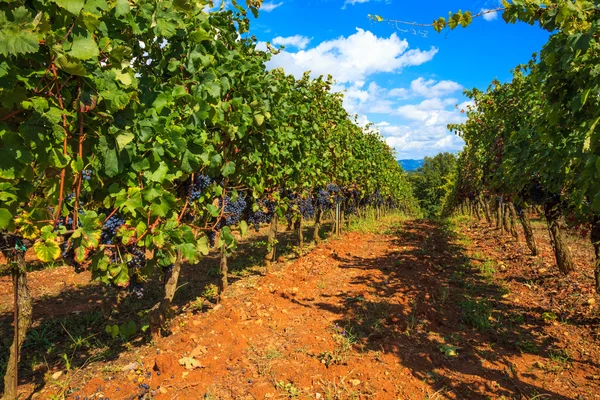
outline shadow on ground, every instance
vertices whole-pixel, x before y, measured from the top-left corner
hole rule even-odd
[[[117,359],[122,352],[147,343],[150,338],[140,330],[147,322],[147,311],[162,298],[161,276],[158,272],[144,287],[144,295],[140,298],[124,290],[92,282],[76,288],[67,288],[57,295],[34,299],[33,306],[33,324],[24,343],[19,368],[19,385],[33,385],[32,390],[28,390],[29,398],[42,389],[52,373],[56,371],[75,370],[95,361],[109,361]],[[183,265],[179,279],[179,286],[174,299],[174,305],[179,311],[191,306],[197,313],[211,307],[216,299],[213,298],[219,278],[219,253],[214,250],[197,265]],[[252,232],[247,239],[241,240],[235,252],[229,259],[229,278],[230,284],[244,277],[263,274],[262,261],[266,245],[266,228],[258,232]],[[13,334],[13,312],[0,313],[0,377],[4,376]],[[288,258],[294,257],[297,251],[297,233],[280,224],[278,236],[278,257]],[[136,333],[127,338],[118,336],[114,338],[105,331],[107,325],[120,325],[132,321],[136,324]],[[323,223],[320,237],[326,238],[331,230],[331,223]],[[305,226],[303,230],[306,244],[313,233],[312,227]],[[3,390],[4,382],[0,378],[0,394]]]
[[[490,272],[473,265],[448,223],[425,220],[408,221],[395,232],[390,252],[385,258],[369,259],[336,256],[342,269],[363,271],[350,283],[358,285],[366,285],[370,288],[368,296],[348,297],[344,293],[337,295],[342,300],[343,306],[319,303],[304,306],[325,309],[340,316],[335,322],[356,339],[356,346],[364,351],[392,353],[417,378],[430,386],[431,392],[443,397],[476,399],[495,398],[532,398],[539,396],[565,400],[571,398],[536,385],[523,381],[523,377],[533,377],[529,371],[518,370],[510,358],[530,353],[548,360],[559,353],[550,337],[542,337],[536,328],[546,323],[538,317],[540,310],[526,305],[519,306],[506,300],[506,289],[494,282]]]

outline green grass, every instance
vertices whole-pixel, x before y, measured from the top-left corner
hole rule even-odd
[[[483,331],[488,329],[491,327],[490,320],[492,313],[492,308],[489,303],[485,300],[465,299],[459,304],[462,311],[462,317],[464,322],[468,325],[478,330]]]

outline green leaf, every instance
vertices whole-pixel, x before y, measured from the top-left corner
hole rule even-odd
[[[106,333],[110,334],[113,339],[117,337],[119,334],[119,329],[118,325],[107,325],[105,329]]]
[[[153,182],[157,182],[159,183],[163,182],[166,178],[169,171],[169,167],[163,162],[161,162],[158,168],[149,176],[149,180]]]
[[[254,114],[254,119],[257,125],[257,126],[261,126],[264,122],[265,116],[261,114]]]
[[[227,162],[223,167],[221,172],[222,172],[223,177],[227,177],[231,175],[235,172],[235,163],[233,162]]]
[[[13,218],[11,213],[10,213],[8,209],[2,208],[0,208],[0,229],[4,229],[8,227],[11,223]]]
[[[136,333],[137,328],[135,322],[132,320],[130,320],[125,323],[119,326],[119,333],[121,337],[125,340],[127,340]]]
[[[197,243],[197,251],[206,256],[209,252],[209,241],[207,236],[201,236]]]
[[[99,54],[99,50],[97,45],[93,38],[90,36],[75,35],[73,39],[72,48],[67,54],[75,58],[82,60],[88,60],[98,56]]]
[[[55,63],[59,68],[68,73],[72,75],[81,76],[85,76],[87,72],[81,61],[75,58],[70,56],[63,51],[61,46],[56,45],[52,47],[52,53],[55,54]]]
[[[36,242],[33,247],[36,255],[40,261],[44,262],[48,262],[56,260],[60,257],[61,251],[59,245],[53,240],[49,239]]]
[[[118,17],[129,14],[130,10],[129,0],[117,0],[115,10],[115,15]]]
[[[39,21],[38,16],[41,16],[41,12],[34,19],[28,9],[22,6],[12,11],[12,17],[13,21],[10,21],[4,11],[0,11],[0,54],[7,56],[37,52],[39,48],[39,41],[41,37],[36,28]]]
[[[207,210],[210,216],[213,217],[218,217],[220,213],[220,208],[210,204],[207,205]]]
[[[53,0],[57,5],[65,9],[71,13],[75,15],[78,15],[84,6],[85,1],[83,0]]]
[[[123,150],[127,144],[131,143],[134,140],[135,136],[132,132],[122,131],[116,138],[116,142],[118,146],[119,150]]]
[[[245,236],[247,234],[248,230],[248,225],[246,221],[242,220],[239,224],[240,232],[242,236]]]
[[[152,105],[156,110],[156,111],[159,115],[162,112],[163,108],[167,106],[169,103],[171,99],[167,94],[161,93],[156,97],[156,98]]]

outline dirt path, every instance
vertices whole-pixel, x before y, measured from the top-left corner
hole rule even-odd
[[[236,281],[218,307],[206,313],[184,313],[172,321],[172,334],[148,346],[121,353],[117,360],[95,364],[57,378],[55,383],[49,383],[32,398],[49,398],[66,390],[70,399],[255,399],[274,398],[329,399],[416,399],[451,398],[455,399],[516,398],[591,399],[600,398],[600,374],[598,344],[590,326],[541,318],[546,309],[541,298],[523,298],[517,278],[506,280],[510,265],[496,250],[485,252],[481,261],[472,261],[474,252],[483,252],[477,241],[468,237],[485,234],[482,227],[464,228],[466,236],[455,235],[448,226],[428,221],[406,221],[400,226],[388,227],[385,234],[353,233],[321,245],[302,258],[282,264],[271,277],[252,276]],[[501,240],[486,244],[495,247]],[[518,256],[509,262],[519,264]]]

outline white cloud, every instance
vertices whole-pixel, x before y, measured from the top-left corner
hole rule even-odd
[[[433,156],[441,152],[456,152],[462,149],[464,142],[461,138],[451,133],[444,127],[440,126],[428,127],[416,125],[388,125],[382,126],[378,124],[379,128],[389,146],[396,150],[398,159],[421,159],[426,156]]]
[[[266,2],[261,5],[260,10],[266,12],[270,12],[284,4],[284,2],[281,2],[277,3],[270,1],[272,2]]]
[[[464,89],[461,85],[453,81],[445,80],[437,82],[432,79],[426,80],[421,77],[417,79],[412,81],[410,87],[412,92],[416,95],[425,97],[429,98],[433,98],[442,96]]]
[[[345,0],[344,5],[343,3],[342,9],[345,9],[347,5],[353,5],[362,3],[366,3],[372,0]],[[388,4],[392,1],[390,0],[385,0],[386,4]],[[376,1],[384,1],[382,0],[373,0]]]
[[[272,40],[272,44],[282,46],[291,46],[296,47],[299,49],[303,49],[307,46],[311,39],[307,37],[300,35],[293,35],[295,36],[285,37],[278,36]]]
[[[498,12],[492,12],[488,13],[482,15],[483,19],[487,21],[491,21],[496,20],[498,16]],[[485,8],[480,10],[480,13],[490,11],[489,9],[485,9]]]
[[[408,50],[409,45],[405,39],[401,39],[394,33],[388,38],[376,36],[369,31],[357,28],[357,32],[352,35],[323,42],[313,48],[296,52],[283,51],[273,57],[268,64],[269,68],[283,67],[286,71],[300,77],[304,71],[310,70],[312,76],[326,75],[331,73],[336,80],[341,83],[348,83],[363,80],[372,74],[384,72],[399,72],[403,67],[420,65],[432,59],[439,49],[432,47],[428,50],[413,49]]]
[[[343,9],[347,8],[346,7],[346,5],[353,5],[359,3],[365,3],[371,1],[369,0],[345,0],[344,4],[342,8]]]

